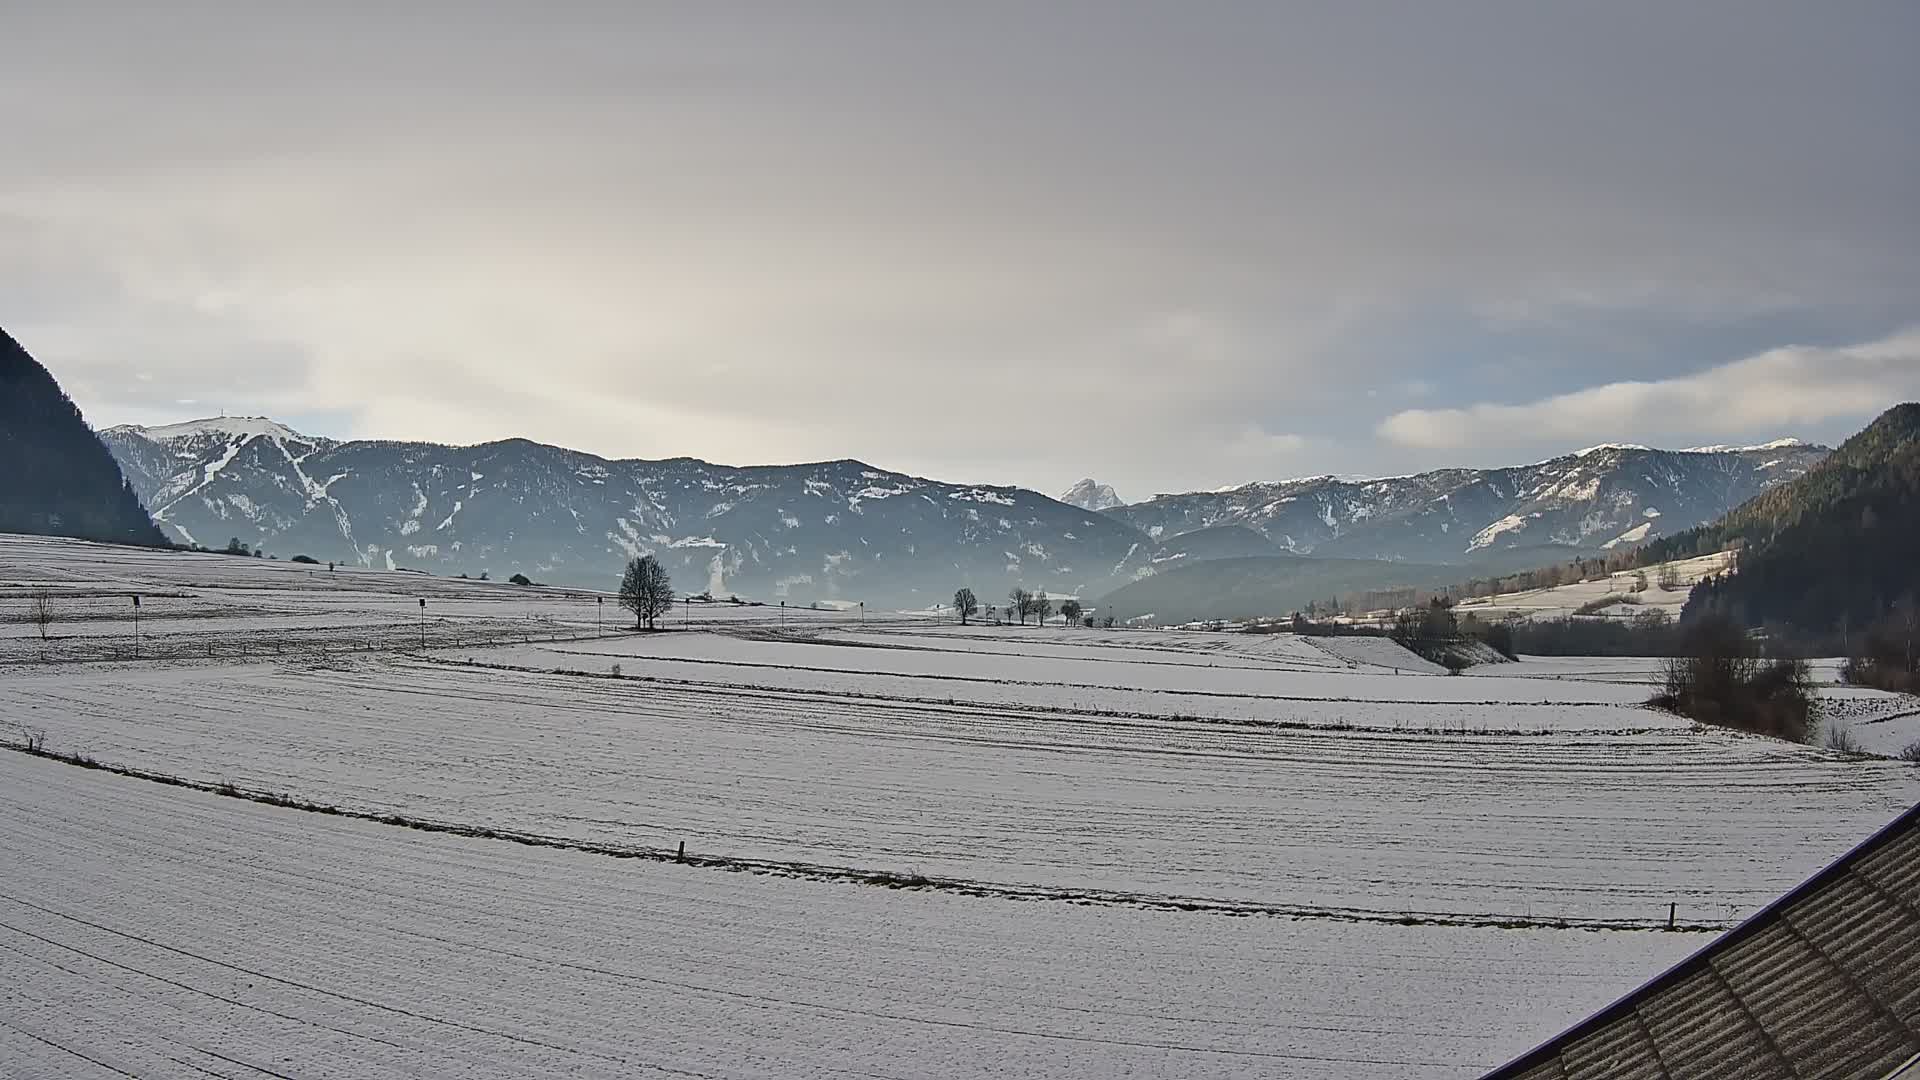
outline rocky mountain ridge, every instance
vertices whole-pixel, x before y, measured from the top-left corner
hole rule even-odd
[[[737,468],[690,459],[616,460],[518,439],[468,446],[314,438],[260,416],[101,432],[133,487],[171,538],[219,548],[231,537],[280,555],[502,578],[516,572],[557,583],[608,588],[628,556],[650,552],[664,560],[681,590],[784,601],[855,600],[906,608],[942,604],[963,584],[987,599],[1015,584],[1090,597],[1180,565],[1277,553],[1469,566],[1496,554],[1629,545],[1713,519],[1757,492],[1801,474],[1827,451],[1797,444],[1691,451],[1602,446],[1534,465],[1500,469],[1444,469],[1401,478],[1350,480],[1328,477],[1178,495],[1094,511],[1015,487],[942,483],[849,461]],[[1089,480],[1068,493],[1097,504],[1112,490]]]
[[[519,571],[539,580],[610,588],[628,556],[651,553],[663,559],[680,590],[795,602],[852,599],[907,607],[944,602],[961,584],[991,598],[1017,582],[1067,592],[1107,575],[1140,542],[1137,532],[1120,523],[1019,488],[939,483],[846,460],[787,466],[730,467],[690,459],[616,460],[518,439],[470,446],[312,438],[260,418],[227,418],[159,428],[119,427],[101,433],[162,526],[181,541],[219,547],[232,537],[284,556],[298,553],[360,565],[503,577]]]
[[[1123,506],[1125,502],[1117,494],[1113,486],[1098,483],[1090,477],[1076,483],[1059,497],[1060,502],[1086,510],[1103,511]]]
[[[1402,477],[1353,479],[1325,476],[1273,483],[1251,483],[1231,490],[1164,495],[1107,512],[1157,539],[1204,527],[1232,524],[1254,529],[1288,553],[1446,564],[1474,561],[1486,551],[1547,545],[1609,550],[1682,530],[1712,519],[1765,490],[1805,474],[1830,451],[1789,439],[1763,445],[1674,451],[1620,444],[1597,446],[1530,465],[1488,469],[1441,469]]]

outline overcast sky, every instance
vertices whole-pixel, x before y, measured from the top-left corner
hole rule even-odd
[[[471,442],[518,435],[620,457],[692,456],[739,464],[853,457],[926,476],[1058,489],[1092,474],[1133,497],[1255,480],[1530,460],[1605,440],[1671,445],[1845,435],[1890,403],[1920,395],[1920,3],[1890,2],[1236,3],[303,4],[12,4],[0,89],[0,323],[55,372],[96,426],[263,412],[320,434]]]

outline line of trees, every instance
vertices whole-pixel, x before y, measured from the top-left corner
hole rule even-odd
[[[1016,587],[1009,591],[1008,615],[1018,618],[1020,624],[1024,626],[1028,617],[1033,615],[1041,625],[1052,615],[1054,609],[1051,599],[1043,592],[1034,592],[1021,587]]]
[[[1034,617],[1042,625],[1056,610],[1053,601],[1043,592],[1037,592],[1016,586],[1009,593],[1009,601],[1005,610],[1007,618],[1017,618],[1023,626],[1029,616]],[[954,592],[953,605],[962,625],[967,625],[974,616],[983,614],[987,618],[997,618],[1000,609],[990,606],[982,607],[971,588],[963,587]],[[1056,608],[1067,626],[1083,622],[1092,626],[1092,620],[1086,617],[1084,606],[1076,598],[1067,598]]]

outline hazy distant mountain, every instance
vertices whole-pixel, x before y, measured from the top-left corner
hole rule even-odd
[[[1288,553],[1446,564],[1474,561],[1492,550],[1549,545],[1602,549],[1634,544],[1710,521],[1765,489],[1801,476],[1829,452],[1826,448],[1782,440],[1756,447],[1715,447],[1675,451],[1616,445],[1596,447],[1532,465],[1492,469],[1444,469],[1403,477],[1363,480],[1328,477],[1248,485],[1223,491],[1168,495],[1106,511],[1159,539],[1210,525],[1237,524],[1257,531]]]
[[[1059,501],[1085,510],[1102,511],[1125,505],[1112,486],[1098,483],[1090,477],[1078,482],[1060,497]]]
[[[74,537],[98,541],[151,545],[165,543],[113,459],[51,375],[9,335],[0,330],[0,531]]]
[[[1677,452],[1606,446],[1533,466],[1488,470],[1445,470],[1397,479],[1358,481],[1323,478],[1166,497],[1094,511],[1013,487],[946,484],[845,461],[786,466],[728,467],[693,460],[617,461],[518,439],[467,447],[314,438],[263,418],[224,418],[163,427],[111,429],[101,434],[164,530],[182,540],[220,548],[231,536],[281,555],[499,577],[518,572],[553,582],[609,587],[630,554],[654,553],[666,561],[680,589],[795,601],[846,599],[893,606],[941,604],[962,584],[991,599],[1015,584],[1093,597],[1169,570],[1211,561],[1301,554],[1431,564],[1476,564],[1537,548],[1539,566],[1562,560],[1568,550],[1623,545],[1709,520],[1773,483],[1800,475],[1827,451],[1797,444]],[[1090,506],[1112,501],[1112,489],[1088,479],[1066,494]]]
[[[1109,574],[1144,538],[1126,525],[1019,488],[939,483],[848,461],[738,468],[691,460],[619,461],[517,439],[468,447],[313,438],[261,418],[226,418],[155,428],[121,427],[102,433],[165,529],[184,540],[219,548],[232,536],[280,555],[504,578],[520,571],[538,580],[612,588],[626,557],[649,552],[665,560],[679,590],[800,602],[835,599],[918,606],[946,602],[962,584],[991,599],[1017,583],[1068,593]]]

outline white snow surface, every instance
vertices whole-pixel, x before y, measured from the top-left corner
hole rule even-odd
[[[20,825],[1,831],[0,1054],[9,1075],[60,1080],[107,1076],[278,1075],[317,1080],[693,1077],[1165,1076],[1472,1077],[1684,955],[1699,935],[1414,927],[1014,902],[761,876],[442,835],[286,810],[0,753],[0,813]]]
[[[1736,557],[1729,551],[1652,566],[1642,570],[1623,570],[1593,580],[1514,593],[1462,600],[1457,609],[1494,622],[1508,617],[1554,619],[1574,617],[1583,606],[1610,598],[1626,598],[1593,617],[1624,618],[1656,610],[1677,618],[1693,588],[1701,579],[1730,570]],[[1657,585],[1663,567],[1671,567],[1678,587],[1670,591]],[[1644,527],[1637,527],[1620,539],[1627,540]],[[1648,582],[1646,589],[1638,589],[1641,575]]]
[[[1760,444],[1743,446],[1720,444],[1687,448],[1677,452],[1684,453],[1762,452],[1801,447],[1808,445],[1804,440],[1794,437],[1783,437]]]
[[[675,606],[662,633],[630,633],[626,614],[594,592],[0,536],[0,707],[0,742],[28,736],[114,767],[336,806],[376,821],[283,807],[0,751],[0,1072],[37,1077],[278,1074],[312,1078],[702,1075],[1473,1077],[1628,991],[1837,856],[1920,797],[1920,767],[1701,728],[1643,707],[1658,661],[1530,658],[1448,678],[1383,639],[974,625],[915,615],[702,603]],[[1920,731],[1912,698],[1826,686],[1822,708],[1878,753]],[[14,612],[43,588],[57,611],[49,641]],[[479,834],[426,833],[378,820],[392,814]],[[1660,933],[1670,902],[1693,931]],[[140,638],[132,637],[130,593],[142,595]]]

